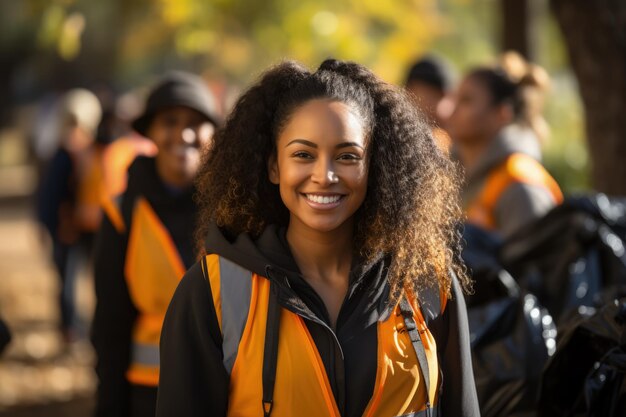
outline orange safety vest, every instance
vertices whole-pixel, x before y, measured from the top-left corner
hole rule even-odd
[[[115,200],[125,191],[127,184],[127,171],[130,166],[137,156],[154,156],[157,152],[156,147],[151,140],[140,136],[129,136],[120,138],[110,144],[104,149],[102,157],[102,170],[99,200],[99,204],[118,232],[122,233],[124,230],[124,222],[118,209]]]
[[[469,205],[467,209],[467,217],[469,222],[489,230],[497,229],[495,210],[498,201],[505,190],[514,183],[522,183],[541,187],[550,193],[557,205],[563,201],[563,195],[557,183],[540,163],[530,156],[520,153],[513,153],[502,164],[494,169],[488,176],[482,189],[478,195]]]
[[[223,337],[224,366],[230,375],[228,417],[249,417],[269,415],[273,417],[309,416],[324,417],[339,417],[340,415],[321,357],[302,317],[282,307],[277,307],[276,319],[278,328],[273,394],[268,405],[265,398],[264,357],[266,353],[266,330],[272,326],[268,320],[268,313],[271,309],[270,280],[251,272],[224,258],[211,253],[202,260],[203,273],[209,280],[218,321]],[[378,363],[374,393],[363,415],[367,417],[413,415],[436,416],[441,381],[435,341],[414,298],[408,297],[402,309],[398,304],[388,316],[378,322]],[[407,306],[413,327],[412,331],[423,347],[419,359],[406,318]],[[445,297],[441,297],[441,309],[445,308]],[[428,365],[421,368],[420,362]]]
[[[137,156],[154,156],[157,152],[156,146],[152,140],[136,135],[118,138],[106,147],[103,154],[103,173],[102,198],[107,200],[111,197],[117,196],[123,193],[126,188],[127,178],[127,171],[130,166]]]
[[[80,231],[91,232],[96,232],[100,225],[102,215],[100,201],[103,173],[102,159],[103,151],[99,146],[94,146],[75,156],[76,170],[78,178],[77,196],[75,212],[75,217],[77,226]]]
[[[134,384],[150,386],[157,386],[159,379],[159,344],[162,326],[167,308],[176,288],[186,269],[171,236],[146,199],[140,196],[135,203],[132,216],[125,261],[125,275],[131,299],[138,312],[132,335],[133,342],[130,366],[127,373],[127,379]],[[117,220],[123,219],[118,211]],[[124,227],[123,223],[117,225]]]

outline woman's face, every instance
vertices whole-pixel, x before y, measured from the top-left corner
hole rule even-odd
[[[459,86],[454,98],[453,109],[446,123],[446,127],[453,141],[460,144],[472,144],[485,143],[491,140],[506,123],[503,117],[502,106],[498,106],[493,104],[491,95],[485,86],[481,83],[471,78],[465,78]]]
[[[366,134],[363,120],[347,105],[341,102],[317,99],[308,101],[295,110],[277,138],[277,153],[269,162],[269,173],[271,182],[279,186],[282,201],[290,212],[290,228],[295,225],[321,232],[333,231],[350,220],[364,200],[367,188],[368,162],[366,147]]]
[[[154,141],[158,149],[157,160],[158,171],[165,181],[177,186],[185,186],[191,184],[199,168],[201,150],[210,142],[214,132],[214,126],[209,122],[198,112],[189,108],[180,106],[170,108],[158,111],[154,116],[146,135]]]

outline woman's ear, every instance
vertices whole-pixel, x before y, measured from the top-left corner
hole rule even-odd
[[[280,176],[279,177],[279,172],[277,163],[277,159],[276,152],[272,152],[269,158],[268,159],[268,174],[270,182],[276,185],[278,185]]]

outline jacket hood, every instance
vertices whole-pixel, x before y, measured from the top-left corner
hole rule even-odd
[[[247,233],[243,233],[237,236],[230,236],[222,229],[215,224],[211,224],[205,242],[205,248],[207,253],[221,256],[259,275],[266,276],[268,269],[280,271],[291,277],[295,275],[301,276],[300,271],[289,248],[286,236],[286,228],[275,225],[270,225],[266,227],[259,237],[255,239]],[[350,282],[357,282],[377,264],[386,261],[381,254],[368,263],[363,263],[358,260],[354,261],[350,276]]]
[[[267,226],[260,236],[255,239],[247,233],[243,233],[237,236],[230,236],[223,230],[213,223],[209,229],[205,242],[205,249],[208,254],[216,254],[233,262],[238,265],[270,280],[278,285],[281,304],[309,315],[321,316],[321,312],[316,310],[314,314],[309,307],[322,303],[320,298],[302,276],[300,271],[289,248],[286,238],[286,228],[273,225]],[[347,299],[351,299],[356,294],[364,290],[368,306],[364,309],[382,311],[386,306],[387,295],[389,290],[386,279],[389,262],[389,258],[381,255],[366,263],[355,260],[351,271]]]
[[[286,231],[274,225],[268,226],[258,238],[254,239],[247,232],[233,237],[229,235],[215,224],[211,224],[205,242],[205,248],[207,253],[221,256],[261,276],[266,276],[268,268],[278,269],[291,274],[298,274],[299,270],[291,255],[284,235]]]

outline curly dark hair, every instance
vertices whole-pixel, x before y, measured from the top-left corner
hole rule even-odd
[[[366,68],[355,63],[327,59],[313,74],[296,62],[287,61],[269,70],[239,98],[224,127],[217,132],[212,146],[205,155],[197,182],[197,198],[201,208],[201,222],[197,233],[198,243],[202,246],[210,224],[215,223],[233,236],[245,232],[257,237],[268,224],[288,225],[289,213],[281,199],[278,187],[269,181],[268,160],[275,151],[277,136],[297,107],[312,99],[321,98],[340,101],[348,105],[361,116],[368,132],[369,173],[367,194],[362,205],[355,214],[355,251],[366,262],[384,253],[391,259],[387,278],[391,286],[390,301],[396,301],[404,287],[417,293],[426,286],[439,284],[449,297],[451,286],[451,271],[456,273],[464,290],[470,290],[470,280],[460,259],[460,222],[462,213],[458,200],[460,180],[458,167],[435,144],[429,127],[420,117],[401,90],[382,81]]]

